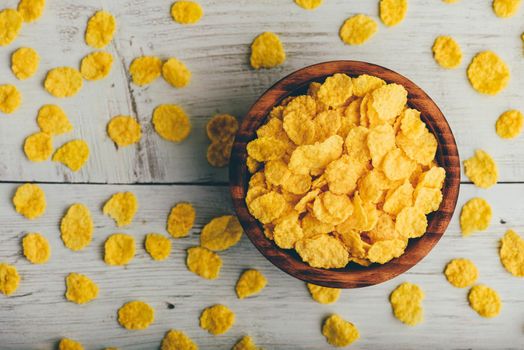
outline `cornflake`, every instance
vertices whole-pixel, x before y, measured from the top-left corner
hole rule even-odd
[[[38,69],[40,61],[40,57],[35,49],[29,48],[18,48],[11,56],[11,68],[13,73],[19,80],[23,80],[27,79],[31,77],[35,74]]]
[[[61,134],[66,133],[72,130],[73,128],[67,116],[63,110],[59,106],[55,105],[44,105],[39,109],[37,117],[37,123],[42,132],[52,135],[57,135]]]
[[[232,350],[261,350],[263,349],[258,347],[250,336],[246,335],[247,336],[243,336],[233,347]]]
[[[223,305],[218,304],[207,308],[203,311],[200,317],[200,327],[205,330],[214,335],[219,335],[227,332],[235,322],[235,314],[227,307]]]
[[[333,314],[324,321],[322,329],[322,334],[325,336],[328,343],[336,347],[343,347],[348,346],[360,338],[359,332],[355,325],[345,320],[337,314]]]
[[[237,244],[242,236],[243,230],[236,216],[228,215],[214,218],[207,224],[203,227],[200,237],[200,245],[203,247],[213,251],[220,251],[225,250]]]
[[[440,36],[435,39],[432,49],[434,58],[437,63],[444,68],[457,68],[461,64],[462,58],[462,51],[460,45],[450,36]]]
[[[58,349],[61,350],[84,350],[84,349],[81,343],[77,341],[67,338],[62,338],[59,343],[59,345]]]
[[[175,238],[179,238],[187,236],[192,227],[193,227],[196,215],[194,207],[189,203],[182,202],[176,204],[171,210],[167,220],[167,230],[170,235]]]
[[[199,247],[192,247],[187,250],[187,256],[186,263],[189,270],[203,278],[212,280],[219,277],[220,271],[222,265],[222,261],[219,255],[205,248]]]
[[[15,40],[18,35],[23,23],[23,18],[21,14],[17,11],[13,9],[5,9],[0,12],[0,46],[4,46],[8,45]]]
[[[271,32],[264,32],[255,38],[255,39],[251,45],[251,56],[250,61],[251,65],[254,69],[267,68],[267,69],[276,67],[284,63],[286,56],[285,50],[279,37],[275,34]]]
[[[148,328],[150,324],[154,322],[154,310],[151,306],[144,302],[140,301],[132,301],[123,305],[118,311],[118,322],[125,328],[129,330],[143,330]]]
[[[379,5],[380,13],[380,17],[383,23],[387,26],[394,26],[398,24],[403,21],[406,15],[408,8],[408,0],[381,0]]]
[[[45,6],[45,0],[20,0],[17,9],[20,14],[25,22],[31,22],[35,21],[40,18],[44,10]]]
[[[51,135],[44,132],[37,132],[27,137],[24,142],[24,152],[26,156],[30,161],[37,162],[48,160],[53,152],[53,148],[52,139]]]
[[[159,77],[161,73],[162,67],[162,61],[158,57],[152,56],[142,56],[133,60],[130,66],[129,70],[134,84],[141,86],[146,85],[151,83]]]
[[[506,63],[495,53],[491,51],[485,51],[477,54],[472,60],[467,70],[467,76],[473,88],[479,92],[484,94],[495,95],[502,91],[508,84],[510,77],[510,70]]]
[[[82,74],[77,70],[73,68],[69,67],[59,67],[50,70],[47,75],[44,82],[44,86],[47,91],[52,95],[60,98],[71,97],[75,95],[79,92],[83,85]]]
[[[478,278],[479,273],[477,268],[471,260],[467,259],[452,259],[446,266],[444,273],[449,283],[458,288],[463,288],[468,287],[474,284]]]
[[[264,289],[267,284],[267,280],[263,274],[257,270],[251,269],[243,272],[239,278],[236,284],[235,290],[237,295],[239,299],[243,299],[250,296],[260,293],[261,290]]]
[[[146,235],[145,244],[145,248],[152,258],[157,261],[161,261],[167,259],[171,251],[171,241],[166,237],[160,234],[152,233]]]
[[[341,268],[347,265],[349,258],[347,250],[341,242],[335,238],[325,234],[310,238],[306,238],[301,240],[296,243],[295,248],[302,259],[304,261],[313,267],[324,268]]]
[[[390,295],[390,301],[395,317],[405,324],[412,326],[416,325],[423,320],[423,309],[421,303],[425,296],[425,294],[419,286],[408,282],[406,282],[399,285]]]
[[[476,285],[471,288],[468,294],[468,298],[471,308],[477,312],[480,316],[488,318],[496,317],[500,312],[502,305],[500,297],[496,291],[489,287],[485,285]]]
[[[200,20],[203,15],[203,10],[201,6],[197,2],[189,1],[176,1],[171,8],[171,15],[173,20],[181,24],[195,24]]]
[[[72,250],[77,251],[84,249],[88,245],[89,245],[92,239],[93,227],[93,223],[90,211],[85,205],[76,203],[70,206],[61,221],[60,228],[62,241],[66,247]]]
[[[190,83],[191,77],[191,71],[187,68],[185,64],[179,60],[175,58],[170,58],[163,64],[162,69],[162,75],[165,80],[172,86],[178,88],[182,88],[186,86]]]
[[[493,0],[492,4],[494,13],[499,17],[504,18],[508,18],[513,16],[517,13],[519,9],[521,4],[521,0]]]
[[[482,198],[477,197],[472,199],[465,203],[462,209],[460,216],[460,224],[463,237],[464,236],[468,236],[472,233],[478,231],[482,231],[486,230],[489,226],[491,221],[492,215],[492,210],[490,205]]]
[[[161,350],[198,350],[197,344],[188,336],[184,332],[177,330],[172,329],[167,332],[162,341]]]
[[[85,34],[85,40],[88,45],[94,48],[101,49],[108,45],[113,38],[116,28],[116,21],[112,14],[106,11],[98,11],[88,20],[87,27]]]
[[[0,293],[4,294],[4,295],[8,296],[15,292],[17,289],[20,281],[20,277],[15,267],[11,265],[4,263],[0,263]]]
[[[378,25],[373,19],[368,16],[362,14],[358,14],[346,20],[339,30],[339,35],[341,39],[345,44],[352,45],[361,45],[374,36],[378,29]]]
[[[7,84],[5,85],[0,85],[0,112],[7,114],[10,114],[16,111],[19,107],[22,101],[22,97],[20,91],[13,85]]]
[[[93,81],[102,79],[106,77],[110,72],[112,67],[113,61],[113,57],[109,52],[98,51],[90,54],[84,57],[81,62],[80,71],[84,79]]]
[[[140,141],[142,133],[141,132],[141,127],[137,120],[131,116],[119,115],[111,119],[107,126],[107,132],[112,141],[119,147],[125,147],[131,145]]]
[[[97,298],[99,290],[97,284],[93,282],[90,278],[82,274],[76,273],[70,273],[66,278],[66,285],[67,289],[65,295],[68,300],[77,304],[84,304],[89,302]]]
[[[116,266],[120,266],[128,264],[134,257],[135,253],[135,242],[133,236],[126,234],[112,234],[106,241],[104,246],[105,250],[104,260],[106,264]]]
[[[39,217],[45,213],[46,207],[46,200],[44,191],[36,184],[24,184],[18,187],[12,200],[16,211],[31,220]]]
[[[191,124],[188,117],[182,108],[176,105],[165,104],[159,106],[154,110],[153,115],[152,122],[157,133],[163,138],[169,141],[177,143],[181,142],[187,138],[191,131]]]
[[[474,156],[464,161],[464,171],[466,175],[477,186],[481,188],[486,189],[491,187],[497,183],[498,177],[498,169],[497,165],[491,156],[486,152],[482,150],[476,150]]]
[[[104,214],[109,216],[114,219],[118,227],[126,226],[131,223],[138,208],[138,202],[136,196],[131,192],[118,192],[111,196],[111,198],[104,204],[103,211]]]
[[[520,277],[524,277],[524,240],[516,232],[512,230],[508,230],[504,236],[500,241],[500,245],[499,254],[501,262],[508,272],[515,276]]]
[[[211,166],[220,168],[228,165],[230,160],[233,143],[233,139],[231,139],[227,142],[219,143],[214,143],[210,144],[207,150],[206,157],[208,162]]]
[[[51,254],[51,249],[48,241],[45,237],[38,233],[29,233],[24,236],[22,241],[23,251],[24,256],[33,264],[42,264],[46,263],[49,259]]]
[[[212,143],[216,143],[225,142],[229,140],[234,137],[238,129],[238,123],[237,119],[233,116],[228,114],[217,114],[208,121],[206,125],[206,132],[208,137]]]
[[[339,298],[341,290],[337,288],[333,288],[325,287],[309,283],[307,283],[307,287],[310,293],[312,298],[316,301],[321,304],[330,304],[336,302]]]
[[[522,130],[523,126],[523,115],[520,111],[516,110],[508,110],[500,115],[496,123],[496,131],[498,135],[502,138],[507,139],[511,139],[519,136]]]

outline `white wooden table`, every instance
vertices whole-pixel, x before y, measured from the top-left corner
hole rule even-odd
[[[229,349],[243,334],[251,334],[259,345],[269,349],[314,349],[329,348],[320,330],[322,320],[333,311],[356,324],[362,336],[353,349],[524,349],[524,281],[506,272],[498,260],[498,240],[509,227],[524,234],[524,136],[510,142],[499,139],[494,132],[494,123],[499,114],[509,108],[524,109],[524,58],[520,35],[524,30],[524,8],[512,19],[500,20],[491,12],[490,1],[463,1],[449,6],[438,0],[411,0],[407,19],[399,27],[387,28],[380,24],[378,35],[361,47],[345,47],[336,35],[343,19],[360,12],[377,18],[377,1],[326,0],[324,5],[312,13],[301,9],[288,0],[199,0],[206,12],[200,24],[182,27],[171,20],[169,10],[172,0],[49,0],[43,17],[38,22],[24,26],[18,41],[0,50],[0,83],[14,83],[23,93],[24,105],[13,115],[0,117],[0,260],[16,265],[23,279],[18,290],[11,298],[0,297],[0,349],[54,349],[61,336],[80,340],[87,350],[115,346],[125,349],[156,349],[168,328],[182,329],[204,349]],[[456,214],[444,238],[423,261],[407,273],[379,286],[344,291],[338,303],[327,306],[312,301],[303,283],[284,274],[264,259],[245,237],[235,248],[220,254],[225,262],[219,280],[206,281],[188,272],[185,266],[185,248],[198,244],[199,229],[214,216],[232,212],[227,183],[227,170],[211,168],[204,159],[208,142],[203,129],[208,117],[218,112],[242,116],[260,94],[282,76],[306,65],[333,59],[364,60],[389,67],[409,77],[428,92],[444,112],[456,136],[463,160],[479,147],[491,153],[500,167],[500,183],[489,190],[481,190],[463,181],[458,208],[472,196],[483,196],[494,208],[493,224],[488,231],[462,239]],[[41,85],[47,70],[60,65],[78,66],[80,59],[91,50],[82,41],[87,18],[98,9],[110,10],[118,20],[118,32],[108,49],[116,59],[110,77],[100,82],[87,82],[77,97],[61,100],[49,96]],[[53,162],[30,163],[21,151],[24,138],[38,129],[35,120],[37,109],[45,103],[57,103],[65,109],[75,128],[73,132],[55,139],[55,146],[80,136],[90,144],[91,156],[85,167],[76,174]],[[139,243],[148,232],[165,232],[165,221],[171,205],[182,200],[194,203],[198,220],[189,237],[173,241],[173,255],[165,262],[153,262],[140,244],[135,259],[126,267],[109,267],[103,263],[103,242],[109,234],[122,231],[134,235]],[[504,305],[499,318],[483,319],[467,306],[467,291],[451,287],[441,273],[446,263],[457,256],[473,259],[480,271],[480,280],[500,292]],[[190,87],[176,91],[161,79],[142,89],[129,83],[127,69],[133,58],[143,54],[181,58],[194,73]],[[468,85],[465,70],[474,53],[487,49],[495,50],[511,67],[512,77],[508,88],[496,97],[481,96]],[[92,244],[82,252],[71,252],[60,241],[58,224],[66,208],[75,201],[85,203],[93,213],[95,232]],[[404,280],[418,283],[426,291],[424,324],[409,328],[393,318],[387,298],[391,290]],[[150,124],[152,108],[163,103],[178,103],[187,111],[195,128],[188,139],[178,145],[161,140]],[[284,66],[271,70],[254,71],[248,66],[249,44],[254,37],[265,30],[279,33],[289,56]],[[49,201],[45,216],[31,222],[15,213],[10,201],[17,184],[28,181],[41,182]],[[131,190],[138,196],[140,208],[132,225],[120,231],[101,211],[102,204],[113,192]],[[116,114],[132,114],[140,120],[144,133],[139,145],[118,150],[105,134],[106,122]],[[156,309],[156,322],[146,331],[128,331],[117,325],[116,310],[125,302],[135,299],[145,300]],[[214,337],[197,327],[200,310],[215,303],[225,303],[237,313],[237,323],[227,334]],[[100,298],[82,307],[64,300],[65,277],[70,271],[89,274],[100,286]],[[464,61],[459,70],[440,69],[431,58],[431,46],[436,35],[452,34],[463,47]],[[20,83],[9,71],[9,55],[20,46],[34,47],[41,55],[41,68],[36,76]],[[22,256],[20,242],[25,233],[35,231],[45,234],[52,246],[52,259],[44,266],[31,265]],[[269,285],[259,296],[238,301],[233,287],[242,269],[258,268],[268,277]],[[15,7],[17,0],[2,0],[0,7]]]

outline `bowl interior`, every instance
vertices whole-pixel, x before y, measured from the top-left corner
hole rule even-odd
[[[427,255],[444,233],[454,212],[458,196],[460,183],[460,163],[458,151],[453,134],[442,112],[426,93],[412,82],[400,74],[380,66],[358,61],[332,61],[318,64],[301,69],[282,79],[264,93],[251,108],[243,120],[234,143],[230,165],[230,187],[234,206],[240,221],[247,235],[260,252],[275,265],[285,272],[304,281],[329,287],[346,288],[355,288],[377,284],[388,280],[406,271]],[[270,110],[288,96],[304,94],[311,82],[322,82],[329,76],[337,73],[345,73],[353,77],[363,74],[375,75],[389,83],[402,84],[408,92],[408,106],[420,110],[421,118],[437,139],[438,143],[436,162],[446,170],[446,178],[443,189],[443,199],[439,210],[428,215],[428,226],[426,234],[417,239],[411,239],[403,255],[383,265],[375,264],[365,267],[352,263],[341,269],[324,269],[314,268],[303,262],[295,251],[281,249],[272,241],[265,237],[261,224],[249,213],[245,201],[248,183],[250,175],[246,166],[247,151],[245,145],[256,137],[255,131],[265,122]]]

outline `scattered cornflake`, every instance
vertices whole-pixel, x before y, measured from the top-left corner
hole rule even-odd
[[[162,69],[162,61],[158,57],[152,56],[140,56],[142,57],[135,58],[131,64],[129,70],[134,84],[141,86],[146,85],[151,83],[159,77],[161,73]]]
[[[519,9],[521,4],[521,0],[493,0],[492,5],[495,15],[501,18],[508,18],[513,16],[517,13]]]
[[[145,248],[152,258],[157,261],[161,261],[167,259],[171,251],[171,241],[166,237],[160,234],[152,233],[146,235],[145,244]]]
[[[150,324],[154,322],[154,310],[151,306],[144,302],[140,301],[132,301],[123,305],[118,311],[118,321],[120,325],[129,330],[143,330],[148,328]]]
[[[194,208],[191,203],[182,202],[176,204],[171,210],[167,220],[167,230],[170,235],[175,238],[179,238],[187,236],[194,224],[196,213]]]
[[[237,295],[239,299],[243,299],[250,296],[260,293],[262,289],[264,289],[267,284],[267,280],[263,274],[259,271],[254,269],[250,269],[243,272],[239,278],[236,284],[235,290]]]
[[[17,289],[20,281],[20,277],[15,267],[11,265],[4,263],[0,263],[0,293],[4,294],[4,295],[8,296],[15,292]]]
[[[199,3],[192,1],[176,1],[171,8],[171,15],[174,21],[181,24],[194,24],[200,21],[203,15],[203,10]]]
[[[16,111],[19,107],[22,101],[22,96],[18,89],[14,85],[6,84],[4,85],[0,85],[0,112],[7,114],[10,114]]]
[[[60,227],[61,237],[66,247],[72,250],[77,251],[81,250],[91,243],[92,238],[93,228],[93,223],[90,211],[85,205],[77,203],[70,206],[61,221]]]
[[[119,234],[112,234],[106,241],[104,246],[105,250],[104,260],[106,264],[115,266],[119,266],[126,265],[134,258],[135,252],[135,241],[132,235],[124,234]]]
[[[227,142],[211,143],[208,147],[206,157],[208,162],[211,166],[219,168],[224,167],[228,165],[230,160],[233,143],[233,139],[231,139]]]
[[[322,334],[325,336],[328,343],[336,347],[343,347],[348,346],[360,338],[359,332],[356,326],[352,323],[345,320],[340,316],[336,314],[331,314],[324,322],[322,329]]]
[[[471,286],[475,283],[478,278],[479,273],[477,268],[471,260],[462,258],[460,259],[454,259],[449,262],[446,266],[444,273],[449,283],[454,286],[458,288],[463,288]]]
[[[24,142],[24,152],[29,161],[38,162],[48,160],[51,156],[53,149],[52,136],[44,132],[37,132],[27,137]]]
[[[200,327],[205,330],[214,335],[219,335],[227,332],[235,322],[235,314],[227,307],[223,305],[218,304],[207,308],[203,311],[200,317]]]
[[[31,220],[39,217],[45,213],[46,207],[46,199],[44,191],[36,184],[31,184],[27,183],[18,187],[12,200],[16,211],[27,218]]]
[[[182,331],[172,329],[167,332],[162,341],[161,346],[161,350],[198,350],[198,345],[188,336]]]
[[[486,152],[482,150],[476,150],[474,156],[464,161],[464,170],[467,177],[477,186],[481,188],[486,189],[491,187],[497,183],[499,174],[497,165],[491,156]]]
[[[55,105],[44,105],[39,109],[37,117],[37,123],[42,132],[52,135],[57,135],[61,134],[66,133],[72,130],[73,128],[67,116],[63,110],[59,106]]]
[[[423,320],[423,309],[421,303],[425,296],[425,294],[419,286],[408,282],[406,282],[399,285],[390,295],[390,301],[395,317],[405,324],[412,326],[416,325]]]
[[[472,287],[468,293],[468,297],[469,303],[472,309],[476,311],[480,316],[488,318],[496,317],[500,312],[502,304],[500,297],[496,291],[489,287],[481,284]]]
[[[257,346],[251,336],[245,335],[233,346],[232,350],[263,350]]]
[[[508,230],[504,236],[500,241],[500,247],[499,254],[501,262],[508,272],[517,277],[524,277],[524,239],[518,235],[514,230]]]
[[[81,62],[80,71],[84,79],[93,81],[102,79],[106,77],[110,72],[112,67],[113,61],[113,57],[110,53],[102,51],[98,51],[87,55],[83,58]]]
[[[304,9],[309,10],[313,10],[322,5],[322,4],[324,0],[294,0],[296,4]]]
[[[77,341],[67,338],[62,338],[59,343],[59,345],[58,349],[61,350],[84,350],[84,349],[81,343]]]
[[[88,21],[87,26],[85,34],[85,40],[88,45],[94,48],[101,49],[108,45],[113,38],[114,34],[116,30],[116,21],[113,15],[106,11],[97,11]]]
[[[88,159],[89,155],[89,148],[86,142],[82,140],[79,139],[68,142],[60,147],[54,154],[52,158],[53,161],[60,162],[75,172],[79,170],[85,163]]]
[[[408,8],[408,0],[380,0],[379,11],[380,9],[380,17],[383,23],[387,26],[394,26],[402,22],[406,15]]]
[[[378,29],[378,25],[370,16],[359,14],[354,16],[347,19],[341,27],[339,33],[340,38],[345,44],[352,45],[360,45],[364,43],[374,36]]]
[[[48,240],[42,235],[38,233],[29,233],[24,236],[22,241],[23,253],[26,258],[33,264],[42,264],[46,263],[49,259],[51,254],[51,249]]]
[[[441,0],[445,3],[452,4],[457,2],[461,0]]]
[[[264,32],[255,38],[251,45],[251,56],[250,61],[251,65],[254,69],[267,68],[267,69],[276,67],[283,64],[286,59],[286,54],[280,38],[275,33],[269,32]]]
[[[177,143],[181,142],[189,136],[192,127],[189,118],[180,106],[171,104],[164,104],[159,106],[154,110],[153,115],[152,122],[157,133],[163,138],[169,141]]]
[[[17,11],[13,9],[8,8],[0,11],[0,46],[4,46],[8,45],[15,40],[18,35],[23,23],[23,18],[21,14]]]
[[[491,51],[485,51],[477,54],[472,60],[467,70],[467,76],[473,88],[479,92],[484,94],[495,95],[502,91],[507,85],[510,79],[510,71],[508,65],[495,53]]]
[[[76,273],[70,273],[66,278],[66,292],[65,297],[70,301],[77,304],[84,304],[96,299],[98,295],[99,289],[96,283],[86,276],[82,274]]]
[[[227,215],[214,218],[204,226],[200,235],[200,245],[203,247],[213,251],[220,251],[225,250],[237,244],[240,240],[243,233],[243,229],[239,222],[237,217],[233,215]]]
[[[125,147],[136,143],[140,141],[142,135],[141,131],[141,127],[136,118],[129,116],[123,115],[119,115],[112,118],[109,122],[107,126],[107,132],[112,141],[119,147]]]
[[[492,218],[492,210],[490,205],[482,198],[477,197],[472,199],[465,203],[462,209],[460,217],[460,223],[461,229],[463,236],[468,236],[472,233],[478,231],[482,231],[486,230],[489,226]]]
[[[175,58],[170,58],[162,65],[162,75],[165,80],[172,86],[178,88],[182,88],[187,86],[190,82],[192,75],[190,70],[186,66],[183,62]]]
[[[69,67],[58,67],[50,70],[47,74],[44,82],[44,86],[47,91],[52,95],[56,97],[61,98],[71,97],[75,95],[79,92],[82,87],[83,83],[82,74],[77,70],[73,68]]]
[[[206,132],[208,137],[212,143],[216,143],[225,142],[229,140],[234,137],[238,129],[238,123],[237,119],[233,116],[228,114],[216,114],[207,122],[206,127]]]
[[[104,204],[103,211],[104,214],[110,216],[116,223],[118,227],[126,226],[131,223],[138,208],[138,201],[134,193],[130,192],[119,192],[112,195],[110,199]]]
[[[189,270],[199,276],[206,279],[215,279],[219,277],[220,271],[222,265],[222,261],[219,255],[205,248],[199,247],[192,247],[187,250],[187,254],[186,263]]]
[[[34,49],[30,48],[23,47],[16,50],[11,56],[11,68],[13,73],[19,80],[23,80],[27,79],[31,77],[35,74],[38,69],[40,61],[40,57],[38,53]]]
[[[496,123],[496,131],[498,135],[502,138],[507,139],[511,139],[519,136],[522,131],[523,125],[523,115],[521,111],[515,110],[508,110],[500,115]]]
[[[462,60],[462,51],[460,45],[450,36],[438,36],[435,40],[432,49],[434,58],[437,63],[441,66],[445,68],[457,68],[461,64]]]
[[[330,304],[336,302],[339,298],[341,290],[337,288],[333,288],[325,287],[309,283],[307,283],[307,287],[309,291],[312,298],[316,301],[321,304]]]

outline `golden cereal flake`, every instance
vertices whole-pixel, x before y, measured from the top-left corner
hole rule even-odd
[[[93,231],[93,223],[90,211],[85,205],[76,203],[70,206],[61,221],[60,227],[61,237],[66,247],[75,251],[81,250],[91,243]]]
[[[42,132],[52,135],[57,135],[69,132],[73,129],[73,127],[64,111],[60,107],[56,105],[44,105],[39,109],[37,117],[37,123]]]
[[[400,130],[408,139],[415,140],[422,136],[426,130],[426,126],[420,118],[420,111],[414,109],[408,108],[403,110],[400,116]]]
[[[371,93],[371,103],[369,107],[371,111],[377,115],[378,119],[385,121],[390,121],[401,114],[407,102],[407,91],[402,85],[396,84],[387,84],[375,90]]]
[[[31,77],[35,74],[38,69],[40,61],[40,57],[36,50],[29,48],[24,47],[16,50],[11,56],[11,68],[13,73],[19,80],[23,80],[27,79]]]
[[[428,170],[420,174],[418,180],[417,187],[424,187],[441,189],[443,185],[445,179],[446,173],[444,168],[436,166],[433,166]]]
[[[515,276],[520,277],[524,277],[524,240],[516,232],[512,230],[508,230],[504,236],[500,241],[500,247],[499,254],[501,262],[508,272]]]
[[[264,32],[255,38],[251,46],[251,54],[250,61],[251,65],[254,69],[267,68],[267,69],[276,67],[284,63],[286,58],[286,54],[280,38],[275,34],[271,32]]]
[[[312,298],[316,301],[321,304],[330,304],[336,302],[339,298],[341,290],[337,288],[333,288],[325,287],[309,283],[306,284]]]
[[[113,57],[109,52],[100,51],[89,54],[82,59],[80,67],[80,72],[84,79],[93,81],[102,79],[106,77],[110,72],[112,67],[113,61]]]
[[[212,143],[225,142],[231,139],[235,136],[239,126],[237,120],[234,116],[227,114],[216,114],[207,122],[206,127],[206,132],[209,139]]]
[[[243,230],[236,216],[232,215],[223,216],[214,218],[203,227],[200,237],[200,245],[203,247],[213,251],[220,251],[225,250],[237,244],[240,240],[243,234]]]
[[[19,186],[16,191],[14,196],[12,200],[16,211],[27,218],[31,220],[39,217],[45,213],[46,207],[46,199],[44,191],[36,184],[31,184],[27,183]]]
[[[157,133],[163,138],[169,141],[177,143],[181,142],[187,138],[191,131],[191,123],[188,117],[182,108],[177,105],[168,104],[159,105],[154,111],[153,114],[152,122]]]
[[[320,87],[317,94],[317,98],[323,103],[328,106],[334,108],[339,107],[345,104],[348,99],[352,96],[353,92],[353,85],[351,77],[345,74],[341,73],[337,73],[327,78],[323,84]]]
[[[500,115],[496,123],[496,131],[498,135],[502,138],[507,139],[511,139],[519,136],[522,131],[523,125],[523,115],[521,111],[515,110],[508,110]]]
[[[395,317],[405,324],[412,326],[416,325],[423,320],[423,309],[421,303],[425,296],[425,294],[419,286],[408,282],[406,282],[399,285],[390,295],[390,301],[393,311]]]
[[[134,258],[135,252],[135,241],[132,235],[124,234],[112,234],[106,241],[104,246],[105,250],[104,260],[106,264],[115,266],[119,266],[126,265]]]
[[[255,198],[251,203],[248,204],[248,208],[251,214],[261,222],[261,223],[266,224],[271,222],[278,218],[283,214],[287,207],[287,204],[284,198],[281,194],[273,191]]]
[[[363,97],[367,94],[370,93],[386,84],[385,81],[377,77],[365,74],[363,74],[353,79],[353,94],[358,97]]]
[[[384,264],[395,258],[397,258],[403,254],[407,244],[407,239],[393,239],[391,240],[379,241],[372,244],[368,251],[367,257],[370,261],[375,263]]]
[[[23,23],[23,17],[17,10],[7,8],[0,11],[0,46],[4,46],[8,45],[15,40],[18,35]]]
[[[189,270],[190,271],[203,278],[212,280],[219,277],[220,271],[222,265],[222,261],[219,255],[205,248],[201,247],[192,247],[187,250],[187,254],[186,263]]]
[[[496,317],[500,312],[502,304],[500,297],[496,291],[489,287],[481,284],[472,287],[468,293],[468,297],[469,303],[472,309],[476,311],[480,316],[488,318]]]
[[[17,289],[20,281],[20,277],[15,267],[11,265],[4,263],[0,263],[0,293],[4,294],[4,295],[8,296],[15,292]]]
[[[228,165],[230,160],[233,143],[233,139],[228,140],[230,141],[224,142],[219,142],[211,143],[208,147],[207,151],[206,156],[208,162],[211,166],[220,168]]]
[[[84,304],[89,302],[97,298],[99,290],[98,285],[85,275],[77,273],[70,273],[66,278],[66,292],[65,296],[67,300],[77,304]]]
[[[261,163],[249,156],[248,156],[246,161],[246,165],[248,169],[249,173],[253,174],[257,172],[259,170]]]
[[[408,8],[408,0],[380,0],[379,8],[380,12],[380,17],[383,23],[387,26],[394,26],[402,22],[406,15]]]
[[[359,332],[355,325],[345,320],[337,314],[333,314],[324,321],[322,329],[322,334],[325,336],[328,343],[336,347],[343,347],[348,346],[360,338]]]
[[[461,64],[462,60],[462,51],[460,45],[450,36],[438,36],[435,40],[432,49],[434,58],[437,63],[444,68],[457,68]]]
[[[521,4],[521,0],[493,0],[492,4],[493,10],[496,16],[502,18],[508,18],[513,16],[517,13],[519,9]]]
[[[138,208],[138,201],[134,193],[130,192],[118,192],[111,196],[111,198],[104,204],[103,211],[104,214],[109,216],[114,219],[118,227],[126,226],[130,224],[132,221]]]
[[[427,226],[427,218],[424,212],[418,207],[414,206],[415,207],[406,207],[399,212],[396,218],[395,225],[395,230],[402,236],[406,238],[416,238],[420,237],[425,234]]]
[[[144,302],[140,301],[132,301],[123,305],[118,311],[118,321],[121,326],[129,330],[143,330],[148,328],[154,321],[154,315],[155,311],[151,306]]]
[[[296,243],[295,248],[297,252],[304,262],[308,263],[310,266],[320,268],[341,268],[346,266],[349,261],[348,253],[344,245],[337,239],[326,234],[325,234],[314,237],[302,239]]]
[[[200,20],[203,15],[203,10],[199,3],[192,1],[176,1],[171,8],[171,15],[174,21],[181,24],[194,24],[200,21]]]
[[[426,214],[433,212],[438,210],[442,201],[443,197],[441,190],[437,188],[419,187],[414,191],[414,206],[421,210]]]
[[[372,243],[398,238],[400,233],[396,231],[395,226],[395,222],[392,216],[388,214],[383,212],[379,212],[378,216],[378,220],[374,228],[368,232],[366,234],[369,239]],[[347,238],[342,235],[342,239],[346,246],[351,246],[346,243]],[[352,232],[357,232],[355,231],[350,231],[345,234]],[[359,238],[360,240],[360,236],[358,233]]]
[[[482,198],[477,197],[468,201],[462,208],[460,216],[460,223],[461,229],[463,236],[468,236],[472,233],[478,231],[482,231],[486,230],[489,226],[491,221],[492,215],[492,210],[490,205]]]
[[[171,251],[171,242],[168,238],[163,235],[154,233],[146,234],[145,243],[145,248],[152,258],[157,261],[161,261],[167,259]]]
[[[435,158],[436,153],[438,144],[436,139],[434,135],[425,128],[421,136],[414,139],[412,139],[402,133],[398,133],[396,137],[396,143],[406,154],[410,158],[420,164],[426,166],[430,165]]]
[[[304,9],[309,10],[313,10],[322,5],[322,4],[324,0],[294,0],[297,5]]]
[[[112,118],[107,125],[107,132],[112,141],[119,147],[125,147],[136,143],[140,141],[142,134],[140,125],[136,119],[130,116],[123,115],[119,115]]]
[[[51,254],[51,249],[48,240],[42,235],[38,233],[29,233],[24,236],[22,241],[23,253],[26,258],[33,264],[42,264],[46,263],[49,259]]]
[[[461,0],[442,0],[444,3],[451,4],[455,3]]]
[[[167,230],[170,235],[175,238],[179,238],[187,236],[194,224],[196,213],[194,208],[191,203],[182,202],[176,204],[171,210],[167,220]]]
[[[446,266],[444,273],[449,283],[455,287],[459,288],[463,288],[471,286],[475,283],[478,278],[479,273],[477,268],[470,259],[454,259],[449,262]]]
[[[178,88],[182,88],[186,86],[190,83],[191,77],[191,72],[186,66],[183,62],[175,58],[170,58],[162,65],[162,75],[165,80],[172,86]]]
[[[172,329],[167,332],[162,341],[161,346],[161,350],[198,350],[198,345],[188,336],[184,332],[177,330]]]
[[[345,44],[352,45],[361,45],[374,36],[378,29],[378,25],[370,16],[359,14],[349,18],[344,22],[339,31],[339,35],[341,39]]]
[[[412,206],[413,202],[413,193],[414,191],[411,182],[407,181],[395,189],[388,191],[383,206],[383,210],[387,213],[393,215],[397,215],[403,208]]]
[[[370,154],[372,161],[373,166],[376,168],[380,166],[384,157],[387,153],[395,148],[395,134],[393,128],[388,124],[382,124],[370,130],[367,139],[367,144]]]
[[[141,86],[146,85],[151,83],[159,77],[161,73],[162,69],[162,61],[158,57],[152,56],[142,56],[134,59],[129,68],[130,73],[134,84]]]
[[[473,183],[477,186],[481,188],[486,189],[491,187],[497,183],[499,174],[497,165],[491,156],[486,152],[482,150],[476,150],[474,156],[464,161],[464,172]]]
[[[17,9],[20,15],[22,16],[24,21],[29,23],[35,21],[40,18],[43,13],[45,6],[46,0],[20,0]]]
[[[0,112],[7,114],[10,114],[14,112],[19,108],[22,101],[22,96],[18,89],[14,85],[6,84],[4,85],[0,85]]]
[[[71,97],[75,95],[79,92],[82,87],[83,83],[82,74],[77,70],[73,68],[69,67],[59,67],[50,70],[47,74],[44,82],[44,86],[47,91],[52,95],[59,98]]]
[[[232,350],[262,350],[262,348],[259,348],[255,343],[251,336],[245,335],[247,336],[243,336],[233,347]]]
[[[314,201],[313,206],[313,214],[320,222],[337,225],[347,220],[354,210],[353,204],[347,195],[341,194],[340,196],[329,191],[321,193]]]
[[[283,121],[283,128],[290,140],[291,140],[297,145],[305,145],[313,143],[316,141],[316,126],[314,121],[307,115],[301,113],[297,111],[292,111],[284,114]]]
[[[330,192],[337,194],[351,194],[356,188],[358,179],[363,175],[366,170],[365,166],[358,160],[346,155],[342,155],[340,158],[332,162],[327,166],[324,174],[326,178]]]
[[[484,94],[495,95],[502,91],[508,84],[510,77],[510,70],[506,63],[495,53],[491,51],[485,51],[477,54],[472,60],[467,70],[467,76],[473,88],[479,92]]]
[[[260,293],[264,289],[267,284],[267,280],[263,274],[259,271],[254,269],[250,269],[243,272],[239,278],[236,284],[235,289],[237,295],[239,299],[243,299],[250,296]]]
[[[223,305],[218,304],[207,308],[201,313],[200,320],[200,327],[205,330],[214,335],[219,335],[227,332],[235,322],[235,314],[227,307]]]
[[[344,140],[339,135],[334,135],[322,142],[317,142],[312,145],[303,145],[296,148],[292,154],[288,165],[290,170],[294,173],[297,174],[307,175],[321,171],[331,162],[341,157]]]
[[[108,45],[113,38],[114,34],[116,30],[116,21],[113,15],[106,11],[97,11],[88,21],[87,26],[85,34],[85,40],[88,45],[94,48],[103,48]]]
[[[394,148],[387,153],[383,158],[381,165],[382,170],[388,179],[395,181],[399,180],[403,180],[410,177],[410,175],[416,170],[417,163],[409,158],[405,154],[402,150],[398,148]]]
[[[24,142],[24,152],[26,156],[30,161],[37,162],[48,160],[51,156],[53,149],[52,136],[44,132],[37,132],[27,137]]]
[[[59,343],[58,350],[84,350],[84,349],[81,343],[77,341],[67,338],[62,338]]]

